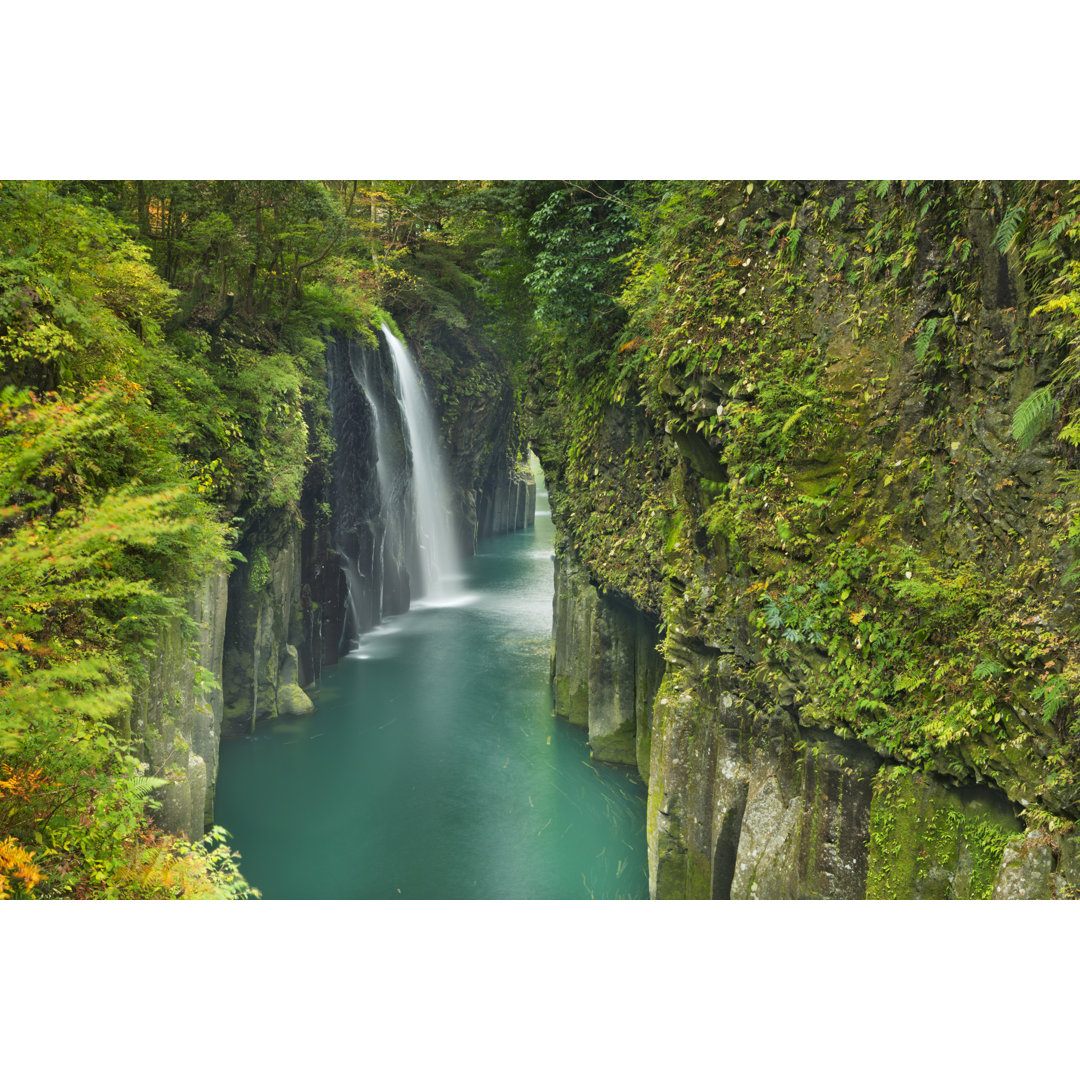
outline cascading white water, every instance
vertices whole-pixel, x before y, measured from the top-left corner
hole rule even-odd
[[[427,597],[446,598],[458,591],[460,579],[460,562],[449,503],[450,486],[446,477],[442,451],[430,405],[412,358],[406,346],[384,323],[381,329],[387,341],[395,368],[399,398],[412,455],[415,520],[423,581],[418,592]]]

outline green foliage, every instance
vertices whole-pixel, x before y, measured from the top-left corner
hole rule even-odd
[[[917,363],[922,363],[926,357],[931,343],[937,330],[939,322],[938,318],[929,318],[922,326],[916,340],[915,357]]]
[[[786,593],[777,598],[767,594],[759,598],[764,606],[763,615],[764,623],[768,630],[784,641],[797,645],[805,643],[818,647],[826,645],[825,638],[818,628],[818,621],[799,601],[808,591],[805,586],[797,586],[792,594]]]
[[[1080,436],[1070,413],[1080,366],[1080,335],[1077,330],[1077,320],[1080,315],[1080,262],[1077,257],[1080,238],[1080,188],[1055,182],[1019,184],[1014,203],[1005,213],[996,235],[998,249],[1003,252],[1015,248],[1024,268],[1028,288],[1036,299],[1031,315],[1044,318],[1049,336],[1061,346],[1062,360],[1047,386],[1037,389],[1020,404],[1014,416],[1013,434],[1023,448],[1027,448],[1053,421],[1063,407],[1065,420],[1058,434],[1064,440],[1077,446]]]
[[[308,463],[308,427],[303,408],[304,382],[301,359],[285,352],[265,354],[233,345],[225,351],[226,367],[221,379],[224,390],[234,403],[235,415],[245,441],[232,444],[233,471],[240,479],[254,509],[297,508]]]
[[[1003,674],[1006,670],[1004,665],[996,661],[984,658],[975,667],[973,671],[973,678],[980,679],[993,679],[998,677]]]
[[[991,895],[1005,848],[1016,831],[1004,815],[978,805],[966,806],[958,795],[900,767],[882,769],[875,779],[870,818],[869,863],[866,894],[868,899],[987,899]]]
[[[15,384],[49,390],[62,386],[85,387],[122,370],[126,378],[140,381],[161,338],[160,324],[172,313],[175,295],[148,266],[146,253],[133,244],[118,222],[98,209],[57,195],[54,185],[32,182],[4,182],[0,187],[0,373]]]
[[[142,411],[136,401],[134,416],[124,414],[127,402],[119,392],[90,394],[74,405],[57,398],[38,403],[27,392],[0,391],[0,621],[0,753],[22,754],[27,739],[37,739],[38,755],[47,755],[81,732],[91,742],[122,720],[131,697],[127,669],[152,642],[158,627],[182,614],[181,596],[224,552],[225,532],[184,480],[181,464],[174,457],[170,476],[167,455],[145,448],[144,460],[159,467],[155,486],[130,473],[123,487],[103,486],[124,480],[125,442],[137,434],[133,424]]]
[[[1021,203],[1009,207],[996,231],[993,242],[1001,254],[1007,254],[1015,245],[1021,234],[1027,218],[1026,209]]]
[[[34,896],[127,896],[122,879],[143,830],[157,780],[141,775],[126,746],[133,674],[154,654],[163,627],[185,622],[184,605],[190,588],[225,557],[228,533],[201,494],[200,466],[183,455],[221,430],[212,413],[222,400],[200,365],[166,345],[163,323],[174,310],[174,293],[156,275],[117,222],[98,207],[61,193],[55,184],[4,184],[0,190],[0,340],[5,385],[0,390],[0,762],[5,828],[39,869]],[[204,410],[191,408],[200,395],[210,405]]]
[[[255,552],[250,562],[248,589],[254,594],[260,594],[271,578],[271,569],[265,549],[260,547]]]
[[[533,268],[524,281],[535,298],[537,318],[542,322],[564,324],[580,329],[611,309],[623,279],[615,260],[627,250],[633,221],[625,203],[598,183],[595,190],[577,185],[558,188],[550,194],[531,216],[528,228],[529,239],[534,247]]]
[[[1013,417],[1012,428],[1013,436],[1023,450],[1029,448],[1037,437],[1052,423],[1058,403],[1053,399],[1051,386],[1045,386],[1036,390],[1021,403]]]

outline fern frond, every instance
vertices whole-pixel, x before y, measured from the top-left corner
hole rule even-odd
[[[168,785],[169,781],[160,777],[150,776],[137,776],[128,777],[128,783],[133,793],[140,797],[148,797],[154,792]]]
[[[794,411],[788,418],[782,426],[781,430],[781,434],[785,434],[799,419],[807,410],[811,408],[813,403],[806,403]]]
[[[1026,221],[1026,211],[1023,205],[1018,204],[1009,208],[995,234],[994,243],[1000,253],[1004,255],[1011,249],[1018,238]]]
[[[989,659],[983,658],[975,667],[973,671],[973,677],[980,680],[985,679],[995,678],[1000,675],[1005,671],[1005,667],[999,662]]]
[[[1049,239],[1052,243],[1056,242],[1062,233],[1066,229],[1070,226],[1075,217],[1075,212],[1070,212],[1062,217],[1052,228],[1049,235]]]
[[[1066,442],[1075,447],[1080,447],[1080,423],[1076,418],[1062,427],[1058,434],[1058,438]]]
[[[926,356],[933,338],[936,332],[939,323],[939,319],[935,317],[927,321],[921,329],[916,342],[915,351],[915,358],[917,363],[922,363]]]
[[[1059,712],[1066,708],[1069,702],[1068,696],[1063,688],[1055,686],[1048,691],[1044,698],[1044,703],[1042,715],[1043,721],[1047,723],[1052,722]]]
[[[1058,404],[1052,396],[1050,386],[1045,386],[1036,390],[1023,401],[1014,414],[1012,428],[1013,435],[1020,447],[1025,450],[1029,448],[1036,438],[1053,420]]]

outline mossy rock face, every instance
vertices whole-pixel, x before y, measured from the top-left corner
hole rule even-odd
[[[866,894],[867,846],[873,780],[881,760],[852,740],[842,740],[828,732],[808,730],[792,745],[772,742],[752,760],[739,822],[738,843],[730,893],[732,899],[812,899],[831,898],[860,899]],[[724,837],[717,833],[716,860],[720,858]]]
[[[589,713],[589,688],[587,682],[583,682],[570,694],[570,705],[569,712],[565,717],[570,723],[587,728]]]
[[[652,896],[663,898],[689,895],[718,899],[861,898],[865,892],[872,779],[882,760],[853,740],[841,739],[829,732],[798,728],[786,706],[736,697],[740,669],[732,660],[687,653],[680,665],[669,664],[657,694],[652,719],[647,825]]]
[[[988,789],[950,788],[930,777],[899,767],[883,769],[876,780],[870,819],[870,865],[866,897],[880,899],[986,899],[993,893],[1007,846],[1022,832],[1012,807],[1003,799],[996,799]]]
[[[1057,859],[1052,880],[1053,895],[1057,899],[1080,899],[1080,838],[1074,832],[1057,840]]]
[[[1011,839],[1005,850],[992,894],[993,899],[1080,899],[1080,839],[1074,831],[1065,834],[1033,829]]]
[[[637,689],[636,664],[638,653],[636,638],[637,624],[629,611],[603,597],[598,597],[594,605],[591,625],[588,697],[588,717],[589,741],[594,756],[608,762],[634,765],[636,761],[637,717]]]
[[[553,696],[553,705],[556,716],[568,718],[570,714],[570,700],[569,677],[565,675],[557,675],[552,678]]]
[[[267,570],[256,591],[251,588],[251,574],[240,568],[229,581],[229,604],[222,665],[224,730],[237,734],[249,734],[255,724],[278,716],[278,694],[282,664],[292,657],[292,682],[296,682],[297,654],[295,646],[303,627],[301,596],[301,535],[294,521],[283,514],[264,522],[260,547]]]
[[[1040,830],[1029,834],[1014,837],[1006,846],[992,894],[995,899],[1017,900],[1051,899],[1054,894],[1052,878],[1055,861],[1051,838]]]
[[[795,467],[792,474],[792,482],[796,489],[803,494],[815,497],[824,497],[838,490],[847,477],[842,458],[837,458],[826,462],[814,462]]]
[[[555,715],[581,726],[587,726],[589,715],[589,690],[593,617],[597,603],[597,593],[584,571],[565,558],[557,558],[555,565],[555,594],[553,610],[553,682]]]
[[[686,752],[690,739],[692,720],[686,713],[687,700],[680,698],[681,686],[675,679],[664,676],[654,705],[646,821],[650,885],[650,896],[655,899],[685,899],[688,850],[685,821],[685,811],[689,774]]]
[[[191,597],[188,606],[190,621],[175,619],[160,632],[156,654],[145,670],[135,674],[132,708],[129,723],[135,754],[149,766],[149,774],[169,781],[156,797],[161,804],[154,817],[162,827],[197,839],[212,820],[223,702],[217,684],[220,676],[227,594],[225,573],[209,575]]]
[[[1075,556],[1068,534],[1077,514],[1075,457],[1051,430],[1022,450],[1010,430],[1017,406],[1061,369],[1053,314],[1023,275],[1038,263],[1036,216],[1030,216],[1010,255],[1002,256],[995,238],[1005,201],[1018,208],[1018,190],[968,183],[912,184],[680,184],[680,228],[644,234],[642,259],[670,288],[626,292],[633,346],[576,369],[551,354],[530,391],[563,548],[576,551],[596,587],[659,600],[667,664],[694,671],[697,656],[738,656],[744,668],[723,690],[749,702],[744,721],[757,734],[768,724],[767,696],[784,703],[794,726],[779,761],[813,728],[856,739],[883,759],[956,784],[988,783],[1039,822],[1080,817],[1079,646],[1074,598],[1065,577]],[[963,803],[911,808],[907,825],[917,865],[895,866],[883,829],[874,856],[874,887],[881,895],[986,896],[993,877],[990,857],[1017,826]],[[653,730],[648,771],[663,793],[679,792],[687,817],[669,853],[709,853],[739,802],[732,793],[701,841],[691,838],[720,770],[690,744],[658,754]],[[792,795],[778,763],[776,796],[785,808],[801,797],[800,829],[789,828],[785,858],[800,860],[798,889],[814,892],[815,837],[830,835],[814,790]],[[724,729],[716,694],[706,690],[696,743],[718,747]],[[625,369],[644,409],[611,392],[612,374]],[[656,509],[655,528],[637,534],[630,558],[631,520]]]
[[[592,756],[598,760],[614,764],[637,765],[635,731],[622,729],[617,732],[604,736],[590,735],[589,742]]]

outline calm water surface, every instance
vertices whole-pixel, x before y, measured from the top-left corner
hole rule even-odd
[[[271,722],[252,736],[223,743],[216,801],[216,820],[233,834],[246,878],[268,899],[509,899],[646,898],[645,786],[624,771],[591,762],[584,731],[553,719],[548,681],[553,580],[551,515],[540,480],[535,529],[486,541],[466,567],[461,595],[446,604],[417,603],[407,614],[393,618],[362,639],[359,649],[325,672],[315,715]]]

